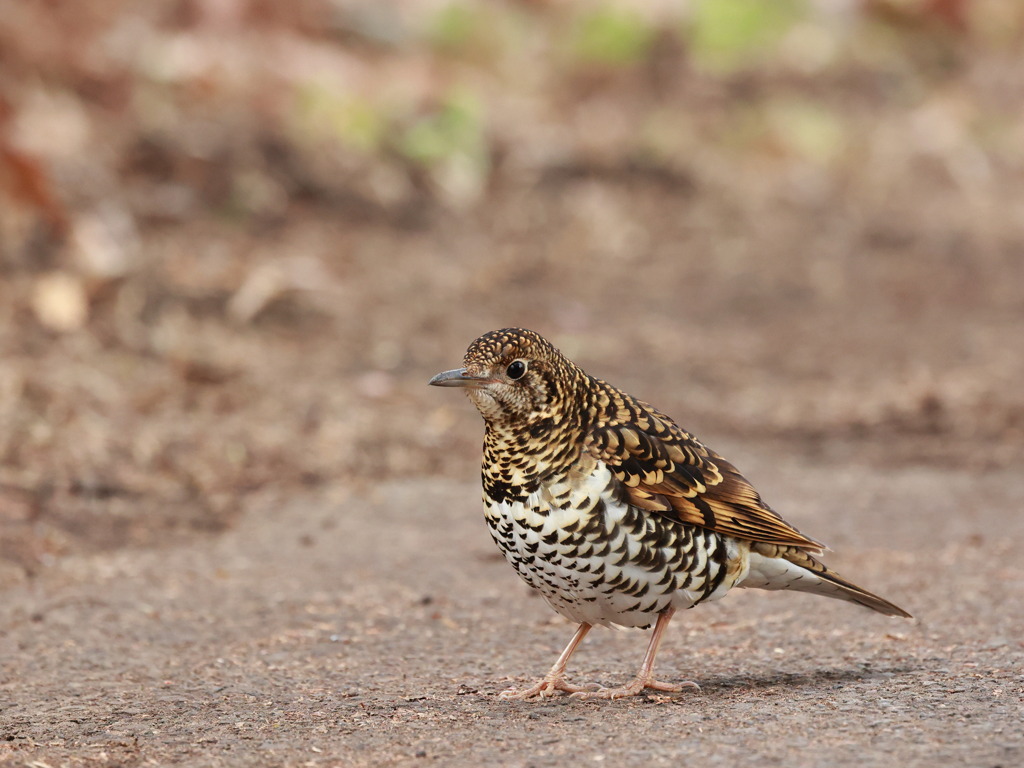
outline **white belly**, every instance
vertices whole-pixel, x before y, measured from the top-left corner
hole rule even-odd
[[[725,547],[727,563],[736,559],[738,548],[733,540],[659,518],[617,501],[610,492],[611,474],[603,464],[583,482],[549,484],[523,502],[489,503],[485,497],[485,510],[492,536],[504,555],[526,582],[539,590],[556,611],[574,621],[597,625],[650,626],[665,608],[687,609],[699,601],[719,599],[743,574],[723,565],[720,557],[709,561],[709,553]]]

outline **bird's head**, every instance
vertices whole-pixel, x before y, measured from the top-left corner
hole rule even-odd
[[[440,373],[430,380],[429,385],[464,388],[487,423],[493,426],[530,427],[562,420],[576,384],[578,369],[551,344],[536,332],[519,328],[507,328],[486,333],[471,343],[464,357],[464,367]]]

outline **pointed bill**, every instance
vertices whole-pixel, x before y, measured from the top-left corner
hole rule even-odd
[[[467,373],[466,368],[459,368],[442,372],[434,376],[428,383],[428,385],[446,387],[479,388],[492,381],[490,378],[475,377]]]

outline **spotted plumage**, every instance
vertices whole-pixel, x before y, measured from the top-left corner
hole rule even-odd
[[[464,387],[485,421],[482,479],[485,517],[494,542],[523,579],[542,594],[555,611],[579,624],[578,631],[548,675],[532,688],[502,694],[515,699],[549,695],[560,689],[582,697],[619,698],[645,689],[680,690],[680,686],[657,682],[651,672],[660,637],[675,611],[724,596],[733,587],[798,590],[851,601],[888,615],[910,616],[895,605],[842,579],[817,560],[824,546],[799,532],[773,511],[735,467],[657,410],[583,371],[536,332],[511,327],[486,334],[469,345],[462,368],[436,375],[431,385]],[[592,690],[567,683],[565,662],[592,626],[656,627],[638,677],[622,688]]]

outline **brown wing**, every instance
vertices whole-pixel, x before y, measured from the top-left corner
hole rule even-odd
[[[754,488],[733,466],[676,425],[670,418],[618,391],[610,395],[617,408],[614,420],[598,421],[587,437],[587,449],[594,457],[606,463],[620,482],[630,502],[640,508],[748,541],[796,547],[819,553],[825,546],[803,535],[768,507]]]

